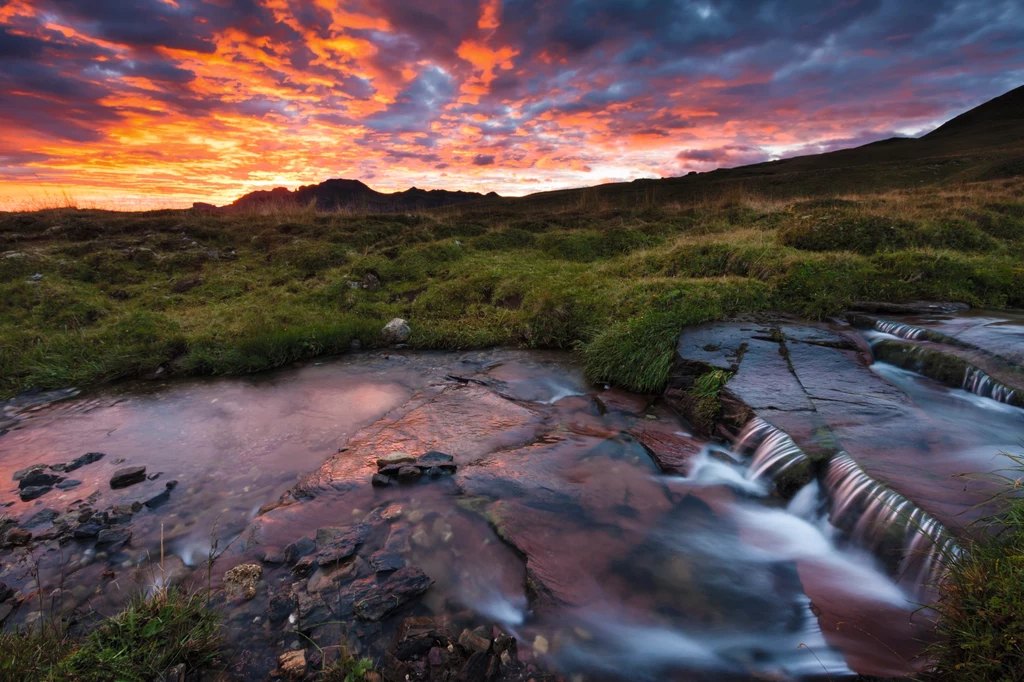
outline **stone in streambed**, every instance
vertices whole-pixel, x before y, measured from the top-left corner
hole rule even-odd
[[[416,462],[416,458],[408,453],[404,452],[393,452],[377,458],[376,463],[379,469],[392,465],[397,465]]]
[[[391,486],[394,480],[389,476],[383,474],[379,474],[374,474],[371,478],[371,486],[381,488]]]
[[[34,474],[42,473],[49,466],[45,464],[35,464],[17,471],[12,476],[13,480],[17,482],[22,480],[27,476]]]
[[[28,545],[32,538],[32,534],[24,529],[18,528],[13,528],[7,532],[3,539],[3,544],[7,546],[15,547]]]
[[[326,527],[318,529],[316,543],[318,550],[316,561],[319,566],[324,566],[336,563],[353,555],[361,544],[368,538],[372,530],[371,525],[364,523],[359,523],[349,527]]]
[[[122,547],[126,544],[130,543],[132,536],[132,532],[126,528],[108,528],[101,530],[98,534],[96,544],[96,548],[108,548],[112,552]]]
[[[146,480],[146,466],[136,466],[121,469],[115,472],[110,481],[110,485],[112,489],[118,489],[128,487]]]
[[[286,546],[284,551],[285,557],[285,561],[290,564],[295,564],[300,559],[315,552],[317,548],[316,543],[310,538],[304,536]]]
[[[52,486],[31,486],[20,490],[20,499],[24,502],[30,501],[38,498],[52,490]]]
[[[76,487],[81,485],[82,483],[80,480],[69,479],[58,482],[55,487],[60,490],[68,490]]]
[[[428,590],[434,582],[417,567],[406,567],[395,572],[379,583],[370,587],[354,604],[354,611],[357,618],[366,621],[378,621]]]
[[[24,489],[31,487],[42,486],[52,486],[64,479],[60,476],[38,472],[31,473],[23,477],[19,482],[19,488]]]
[[[398,472],[398,481],[405,483],[413,482],[419,479],[422,474],[421,470],[415,466],[403,466]]]
[[[436,451],[430,451],[420,457],[416,461],[417,465],[427,468],[454,463],[454,457],[448,454]]]
[[[166,503],[170,497],[170,490],[166,489],[143,503],[148,508],[156,508]]]
[[[90,452],[92,453],[87,453],[64,465],[63,470],[65,472],[70,472],[89,464],[97,462],[105,457],[105,453]]]
[[[386,572],[399,570],[405,566],[405,562],[399,553],[385,550],[380,550],[371,555],[369,562],[372,568],[377,572]]]

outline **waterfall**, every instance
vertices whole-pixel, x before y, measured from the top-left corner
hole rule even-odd
[[[768,474],[773,477],[792,466],[808,459],[803,452],[786,433],[758,417],[755,417],[745,425],[736,442],[735,450],[742,454],[752,454],[752,459],[745,477],[750,480],[757,480]]]
[[[928,330],[924,328],[908,325],[901,323],[882,320],[876,320],[874,326],[877,331],[910,340],[915,340],[923,337],[927,334]]]
[[[872,478],[847,453],[839,453],[830,461],[826,477],[826,483],[831,500],[831,523],[846,532],[852,542],[876,555],[892,569],[901,582],[906,582],[915,592],[934,582],[948,557],[960,551],[951,536],[936,519],[899,494]]]
[[[990,398],[999,402],[1011,404],[1015,397],[1016,391],[991,379],[986,373],[979,369],[970,366],[966,369],[962,387],[967,391],[979,396]]]

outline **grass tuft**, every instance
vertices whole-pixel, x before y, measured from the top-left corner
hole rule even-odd
[[[940,597],[937,604],[939,641],[929,649],[935,669],[940,679],[954,679],[960,682],[1019,682],[1024,680],[1024,500],[1020,496],[1024,481],[1024,457],[1006,455],[1013,461],[1011,471],[993,474],[1003,486],[1002,509],[999,514],[982,522],[980,532],[962,546],[962,554],[950,557],[947,575],[940,587]]]

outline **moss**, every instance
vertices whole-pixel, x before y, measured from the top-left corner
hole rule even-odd
[[[872,351],[877,360],[927,376],[948,386],[956,388],[962,387],[966,372],[972,365],[956,356],[908,343],[886,339],[874,344]]]
[[[682,406],[685,411],[685,416],[699,433],[709,435],[714,432],[714,428],[722,411],[721,393],[733,374],[723,370],[711,370],[697,377],[683,399]]]

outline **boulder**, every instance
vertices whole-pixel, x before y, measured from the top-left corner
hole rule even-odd
[[[387,345],[401,344],[407,342],[411,332],[409,324],[406,320],[399,318],[394,318],[382,329],[381,336],[383,342]]]
[[[136,466],[134,467],[129,467],[117,470],[110,480],[110,485],[112,489],[124,488],[141,482],[146,479],[146,466]]]
[[[374,474],[371,478],[371,485],[374,487],[387,487],[391,485],[393,481],[391,477],[381,474]]]
[[[82,484],[80,480],[68,479],[58,482],[55,487],[60,490],[68,490],[76,487]]]

